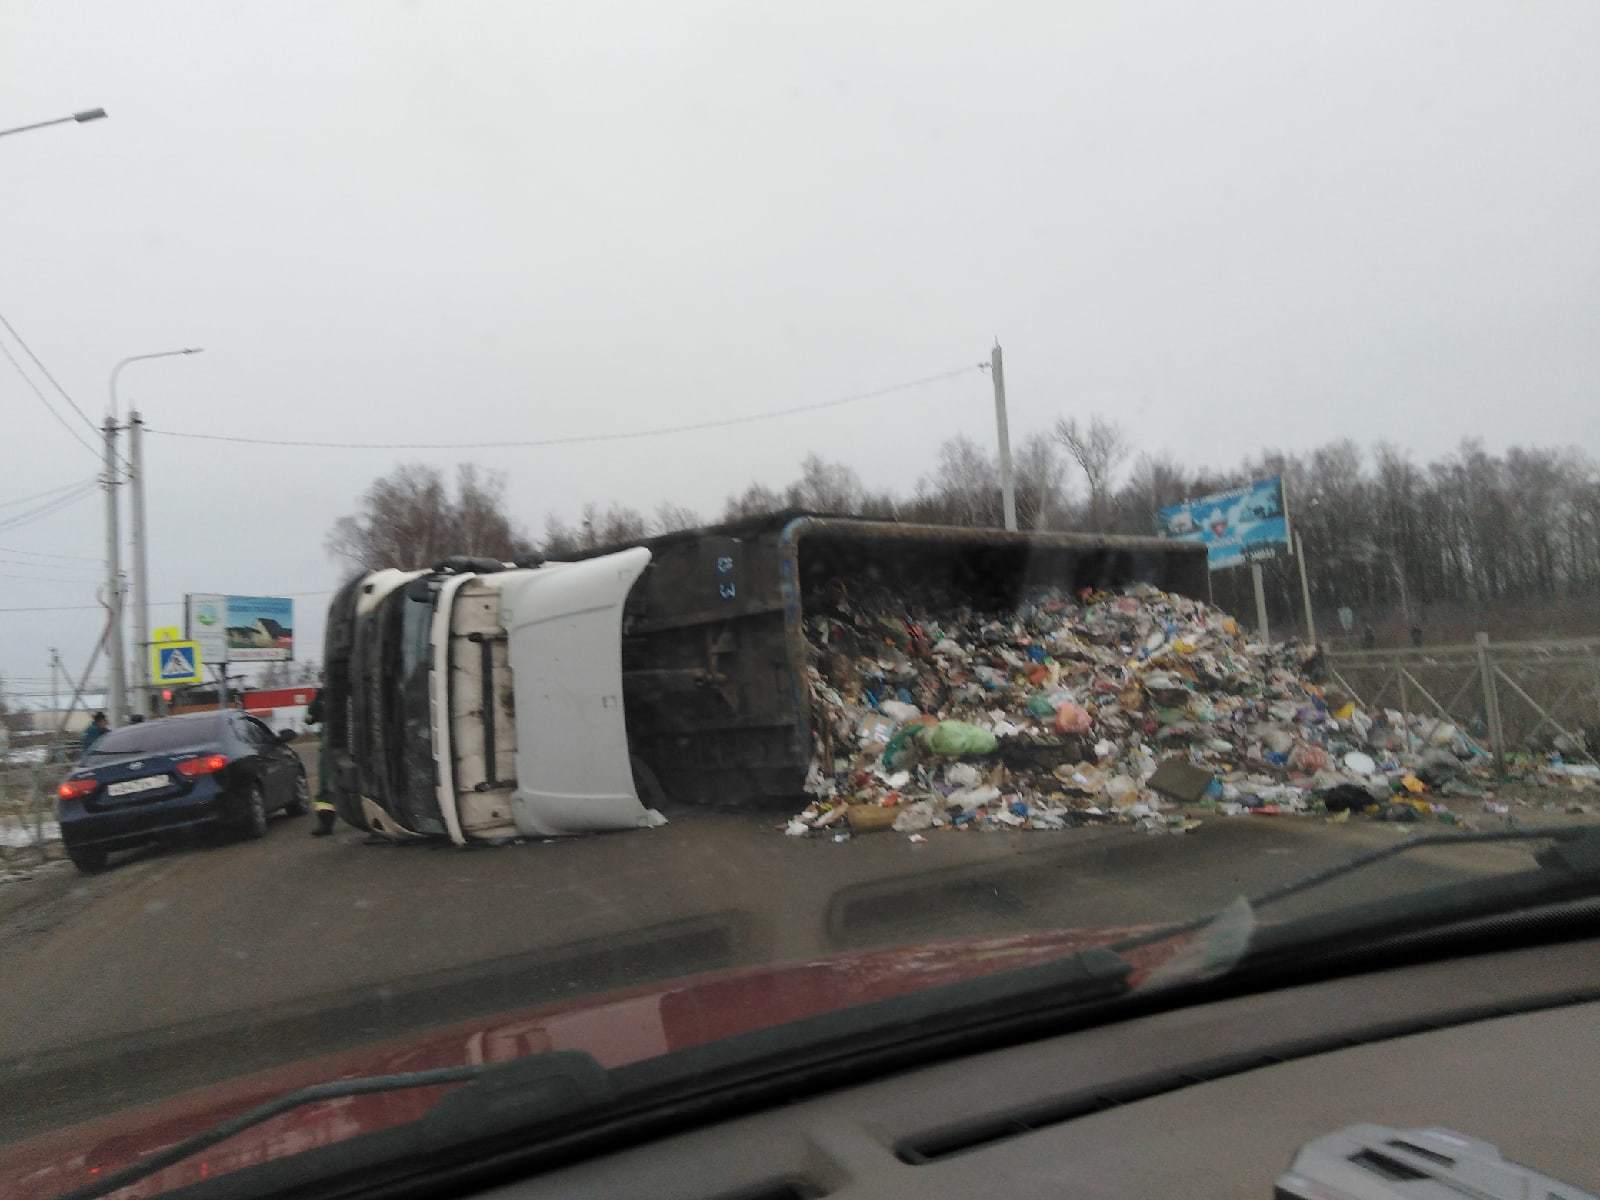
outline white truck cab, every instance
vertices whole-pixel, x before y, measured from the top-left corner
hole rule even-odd
[[[524,567],[475,562],[476,569],[373,572],[353,589],[350,718],[346,723],[362,817],[369,828],[392,837],[443,835],[455,842],[558,836],[661,824],[664,819],[641,804],[634,784],[622,696],[622,611],[629,591],[652,557],[641,547],[586,560]]]

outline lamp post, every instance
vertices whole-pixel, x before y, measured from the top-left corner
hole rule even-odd
[[[67,123],[83,123],[106,118],[108,115],[102,107],[74,113],[68,116],[6,129],[0,131],[0,137]]]
[[[169,357],[186,356],[201,352],[200,348],[190,347],[126,357],[117,363],[110,374],[110,415],[107,422],[107,517],[108,521],[107,552],[108,591],[113,605],[110,662],[111,718],[114,724],[125,711],[126,701],[121,593],[118,584],[119,571],[114,441],[119,404],[117,384],[121,371],[131,363]],[[149,716],[149,658],[148,573],[142,447],[142,420],[133,412],[130,423],[130,455],[128,476],[132,492],[133,587],[136,627],[134,673],[137,691],[136,712]]]

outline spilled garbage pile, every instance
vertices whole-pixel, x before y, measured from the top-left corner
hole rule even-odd
[[[1370,714],[1309,678],[1319,665],[1305,648],[1250,642],[1231,617],[1202,602],[1136,583],[1116,592],[1040,589],[1003,612],[982,612],[932,593],[918,596],[841,585],[805,625],[816,749],[805,787],[812,800],[784,829],[793,836],[848,836],[890,829],[920,840],[931,831],[1054,830],[1090,824],[1126,824],[1154,832],[1184,832],[1209,810],[1219,815],[1370,812],[1396,820],[1452,819],[1449,797],[1487,805],[1484,752],[1453,725],[1388,711]]]

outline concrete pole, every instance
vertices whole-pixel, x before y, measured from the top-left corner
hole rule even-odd
[[[1259,637],[1263,642],[1270,641],[1270,637],[1262,566],[1259,561],[1253,561],[1250,565],[1255,599]]]
[[[144,468],[142,454],[142,418],[136,410],[130,414],[129,434],[130,456],[129,478],[131,495],[133,574],[135,711],[147,717],[152,716],[149,650],[150,626],[149,620],[147,542],[148,537],[145,513]]]
[[[1314,647],[1317,643],[1317,636],[1312,603],[1309,590],[1303,538],[1297,530],[1295,536],[1295,548],[1302,594],[1308,643]]]
[[[1018,528],[1016,509],[1012,458],[1009,437],[1007,411],[1004,384],[1002,350],[997,341],[991,352],[991,374],[993,382],[1004,523],[1004,529],[1015,532]]]
[[[125,678],[124,671],[126,661],[123,638],[119,519],[117,498],[116,443],[117,426],[114,418],[108,415],[103,426],[104,436],[105,536],[107,606],[108,610],[108,666],[107,713],[110,724],[115,728],[125,724],[126,712]]]

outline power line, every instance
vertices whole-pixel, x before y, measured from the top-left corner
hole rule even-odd
[[[884,397],[978,371],[978,366],[971,365],[893,385],[832,400],[802,405],[760,413],[638,430],[535,439],[504,439],[474,442],[414,443],[377,443],[279,439],[166,430],[146,426],[146,433],[190,439],[281,447],[372,450],[467,450],[505,448],[536,448],[642,439],[766,421],[799,414],[814,412]]]
[[[51,373],[45,365],[7,319],[0,312],[0,322],[29,357],[38,369],[94,433],[99,431],[93,420],[89,418]]]
[[[105,606],[100,604],[92,605],[60,605],[42,606],[0,607],[0,612],[62,612],[85,611],[103,611]],[[336,589],[321,589],[323,590],[281,593],[294,598],[304,598],[317,596],[332,595]],[[151,601],[149,607],[180,607],[186,602],[182,599],[167,601]]]
[[[78,432],[54,407],[43,393],[26,373],[12,352],[4,343],[0,341],[0,350],[11,363],[19,375],[33,392],[51,415],[56,419],[69,434],[94,456],[99,457],[101,452],[84,439]]]
[[[60,571],[89,571],[88,566],[73,566],[68,563],[31,563],[23,558],[0,558],[0,565],[11,566],[28,566],[33,570]],[[31,574],[8,574],[7,579],[34,579],[38,577]],[[85,582],[81,575],[77,582]]]
[[[92,476],[87,479],[49,489],[42,492],[23,497],[0,501],[0,508],[26,503],[71,490],[80,487],[85,483],[92,482],[98,483],[99,476]]]
[[[98,564],[103,561],[100,557],[68,554],[57,552],[43,552],[0,546],[0,553],[20,554],[25,556],[84,561]]]
[[[0,529],[11,529],[23,526],[57,513],[87,497],[97,490],[99,485],[92,481],[75,492],[71,492],[32,509],[0,521]]]

